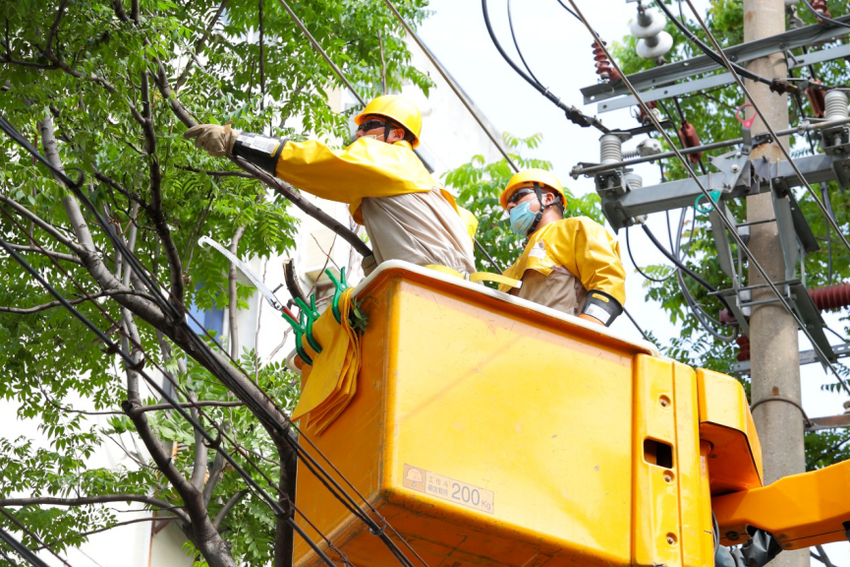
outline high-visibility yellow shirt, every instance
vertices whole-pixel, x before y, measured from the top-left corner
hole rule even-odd
[[[360,208],[362,200],[369,197],[385,197],[413,193],[427,192],[438,186],[446,200],[457,210],[454,197],[433,178],[416,155],[407,141],[400,141],[390,144],[362,136],[343,150],[335,150],[318,141],[286,142],[276,165],[275,175],[302,190],[324,199],[348,203],[352,216],[358,224],[363,224]]]
[[[564,268],[581,281],[587,291],[597,290],[607,293],[624,305],[625,301],[625,271],[621,263],[619,245],[604,227],[587,217],[574,217],[553,222],[541,228],[531,235],[522,255],[502,274],[515,279],[521,279],[527,270],[533,270],[548,277],[558,266]],[[509,291],[509,286],[500,284],[500,291]]]

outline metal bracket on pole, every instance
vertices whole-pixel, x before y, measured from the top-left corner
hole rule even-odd
[[[678,81],[722,69],[722,66],[707,56],[703,55],[691,59],[672,63],[630,75],[630,81],[646,103],[736,82],[730,73],[674,84]],[[819,45],[850,33],[844,26],[825,26],[814,24],[794,29],[766,38],[733,46],[723,50],[731,61],[740,64],[778,52],[796,49],[806,46]],[[623,82],[595,84],[581,89],[585,104],[599,103],[598,109],[600,113],[638,104]],[[841,45],[808,53],[788,62],[789,69],[840,58],[850,55],[850,45]],[[850,14],[835,19],[846,23],[850,21]]]

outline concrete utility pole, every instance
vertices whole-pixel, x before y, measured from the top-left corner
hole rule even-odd
[[[801,401],[801,394],[797,323],[779,302],[754,306],[750,321],[752,402],[776,395]],[[763,449],[765,484],[770,483],[782,477],[805,471],[802,415],[797,407],[784,401],[767,401],[754,409],[754,418]],[[744,0],[744,41],[748,42],[785,32],[785,0]],[[771,279],[776,283],[785,279],[784,262],[776,223],[751,225],[750,248]],[[747,80],[747,87],[773,128],[778,131],[788,127],[788,97],[770,92],[767,85]],[[787,71],[782,52],[768,57],[755,60],[747,65],[748,69],[766,78],[786,78]],[[747,198],[748,222],[775,219],[775,214],[770,193]],[[808,567],[810,563],[808,549],[781,553],[771,564],[779,567]],[[751,154],[753,159],[765,156],[772,162],[783,159],[776,143],[763,146]],[[764,283],[757,270],[749,268],[750,285]],[[753,301],[774,297],[768,288],[753,294]],[[766,131],[758,119],[753,126],[753,132]],[[787,145],[787,137],[780,142]]]

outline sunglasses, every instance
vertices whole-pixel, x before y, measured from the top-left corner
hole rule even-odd
[[[534,189],[528,188],[524,188],[518,190],[511,195],[507,202],[509,204],[514,204],[518,202],[527,195],[534,193]]]
[[[357,131],[361,131],[366,132],[374,129],[383,128],[386,124],[385,122],[380,120],[372,119],[373,120],[368,120],[360,124]]]

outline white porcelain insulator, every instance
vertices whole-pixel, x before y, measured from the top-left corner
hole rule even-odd
[[[666,19],[658,10],[652,9],[644,11],[644,18],[638,17],[631,23],[630,28],[631,34],[637,38],[646,38],[654,36],[665,29]],[[640,24],[642,19],[645,21],[648,20],[645,25]]]
[[[846,118],[848,117],[848,102],[847,95],[845,92],[838,90],[830,90],[825,95],[825,118],[831,120],[836,120]]]
[[[673,45],[673,38],[669,33],[662,31],[656,36],[657,41],[656,45],[649,45],[646,39],[640,39],[637,43],[636,49],[637,53],[641,58],[648,59],[654,59],[662,56],[669,52]]]

